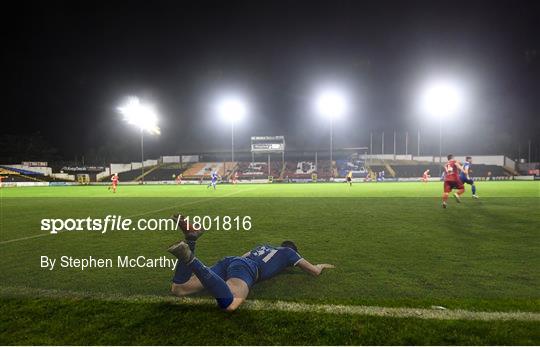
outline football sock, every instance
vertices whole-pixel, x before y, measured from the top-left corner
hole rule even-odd
[[[225,281],[216,274],[209,268],[196,258],[194,258],[189,265],[189,266],[203,285],[216,299],[218,306],[223,309],[227,308],[233,301],[233,295]]]
[[[476,187],[473,183],[472,187],[471,185],[472,193],[474,195],[476,195]]]
[[[194,240],[186,240],[185,242],[187,243],[192,253],[196,252],[195,251],[196,241]]]
[[[176,266],[175,271],[172,282],[176,284],[181,284],[187,282],[191,277],[193,273],[190,267],[182,262],[183,261],[178,260]],[[195,246],[196,242],[194,241],[186,241],[190,249],[194,254],[195,251]]]
[[[181,261],[177,259],[177,262],[174,275],[172,282],[176,284],[181,284],[185,283],[190,279],[192,275],[192,271],[186,264]]]

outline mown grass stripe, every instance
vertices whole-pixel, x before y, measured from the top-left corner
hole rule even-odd
[[[340,315],[359,315],[398,318],[413,318],[437,320],[463,320],[486,321],[540,321],[540,313],[519,311],[509,312],[488,312],[482,311],[429,309],[423,308],[367,306],[349,305],[315,304],[298,303],[282,301],[248,300],[241,308],[242,310],[295,312],[312,313],[320,313]],[[214,299],[188,297],[184,298],[178,298],[171,296],[143,295],[105,294],[23,287],[0,287],[0,297],[48,298],[91,299],[109,301],[135,303],[167,303],[181,305],[216,305]]]

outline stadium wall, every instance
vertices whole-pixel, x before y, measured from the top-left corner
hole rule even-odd
[[[512,162],[515,168],[515,163],[511,160],[503,155],[493,155],[489,156],[481,155],[471,155],[473,159],[473,163],[480,164],[490,165],[494,165],[498,166],[505,167],[505,162],[507,161]],[[463,162],[466,156],[460,156],[456,155],[455,158],[456,159]],[[439,162],[439,157],[438,156],[434,157],[434,162]],[[443,163],[447,161],[446,156],[441,157]]]
[[[110,164],[109,171],[111,173],[120,173],[132,170],[131,163],[129,164]]]
[[[182,158],[182,162],[185,163],[192,163],[199,162],[199,155],[183,155]]]
[[[70,175],[66,173],[52,173],[50,176],[57,179],[62,180],[74,181],[75,179],[75,175]]]
[[[413,160],[417,161],[430,162],[434,162],[434,157],[432,156],[413,156]]]
[[[104,178],[111,175],[111,171],[110,168],[106,168],[105,171],[101,172],[97,174],[96,175],[96,180],[99,181]]]
[[[181,161],[181,156],[162,156],[161,158],[161,162],[165,164],[166,163],[180,163]]]

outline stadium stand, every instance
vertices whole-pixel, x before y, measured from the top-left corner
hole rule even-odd
[[[249,179],[266,178],[268,175],[268,168],[266,162],[239,162],[237,170],[239,179]]]
[[[417,163],[416,165],[412,165],[408,164],[404,165],[395,165],[397,164],[391,165],[395,172],[396,177],[403,178],[418,178],[422,177],[423,173],[428,169],[430,170],[430,176],[434,177],[438,176],[440,167],[438,164],[431,163],[423,164]],[[379,170],[373,169],[375,171]]]
[[[317,162],[317,174],[318,178],[325,179],[332,177],[331,167],[330,162],[329,160],[321,160]]]
[[[138,180],[136,179],[141,176],[141,167],[137,169],[128,171],[120,173],[118,174],[120,182],[126,182]],[[105,178],[104,177],[103,181],[110,181],[111,176],[109,176]],[[145,170],[149,170],[151,168],[145,168]]]
[[[194,164],[186,170],[183,174],[184,178],[194,178],[209,177],[211,172],[215,171],[221,176],[225,178],[233,172],[237,165],[237,162],[200,162]]]
[[[509,176],[509,174],[505,171],[503,167],[495,165],[475,164],[473,164],[472,167],[471,172],[471,176],[476,177],[487,177],[491,176],[494,177]]]
[[[312,174],[316,172],[314,162],[310,161],[301,161],[297,162],[286,162],[286,175],[290,178],[298,178],[311,179]]]
[[[376,164],[369,165],[370,170],[374,172],[379,172],[384,170],[387,174],[387,177],[390,177],[388,167],[389,165],[395,173],[395,177],[402,178],[420,178],[425,170],[429,169],[432,177],[437,177],[440,171],[440,167],[438,163],[426,162],[418,162],[407,160],[402,161],[380,160]],[[472,169],[471,176],[476,177],[489,177],[487,176],[498,177],[509,176],[509,174],[502,166],[479,164],[473,164]]]
[[[305,161],[285,161],[285,167],[283,175],[285,179],[299,178],[300,179],[310,179],[313,172],[315,172],[315,166],[313,162]]]
[[[239,179],[265,179],[269,177],[267,176],[272,176],[276,179],[280,177],[282,169],[281,163],[276,161],[272,161],[270,165],[270,175],[268,169],[268,162],[239,162],[237,170]]]
[[[16,174],[0,174],[0,175],[2,178],[2,183],[15,182],[36,182],[36,180],[27,176]]]
[[[3,178],[3,182],[42,182],[59,181],[55,179],[55,178],[43,175],[43,174],[31,171],[14,168],[1,166],[0,169],[0,174]]]
[[[345,177],[349,171],[353,170],[353,177],[358,178],[364,178],[368,171],[365,165],[364,161],[356,159],[347,159],[345,160],[336,160],[336,164],[338,175],[338,177]]]
[[[170,181],[175,179],[178,174],[182,173],[182,169],[168,168],[159,168],[149,173],[143,178],[147,181]]]

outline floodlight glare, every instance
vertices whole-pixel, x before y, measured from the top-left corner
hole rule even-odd
[[[137,126],[141,131],[146,131],[152,134],[159,134],[160,130],[157,124],[157,113],[152,105],[148,104],[142,104],[137,97],[130,97],[126,103],[122,106],[118,107],[118,111],[123,115],[125,120],[130,124]]]
[[[124,105],[117,108],[117,109],[123,116],[125,121],[126,121],[130,124],[137,126],[140,130],[141,144],[141,183],[144,183],[144,132],[146,131],[151,134],[160,134],[160,130],[157,124],[157,113],[152,105],[148,104],[142,104],[138,97],[130,97]]]
[[[231,123],[231,161],[234,162],[234,129],[235,123],[245,117],[248,111],[246,103],[240,99],[236,98],[224,98],[219,102],[217,106],[217,110],[220,116],[227,121]]]
[[[345,113],[347,108],[347,104],[344,96],[336,91],[327,91],[318,95],[316,102],[316,106],[319,113],[325,116],[332,118],[340,117]]]
[[[218,111],[221,116],[228,121],[235,122],[245,117],[247,113],[247,107],[245,103],[238,99],[224,99],[219,103],[218,107]]]
[[[327,117],[330,121],[330,158],[332,177],[334,176],[333,147],[333,120],[342,116],[346,113],[347,109],[347,101],[343,93],[336,90],[325,90],[318,95],[315,101],[315,105],[317,110],[322,116]]]
[[[446,81],[438,81],[438,82],[431,84],[425,89],[421,95],[420,105],[423,112],[431,116],[442,117],[454,116],[462,110],[464,102],[463,90],[454,83]]]

